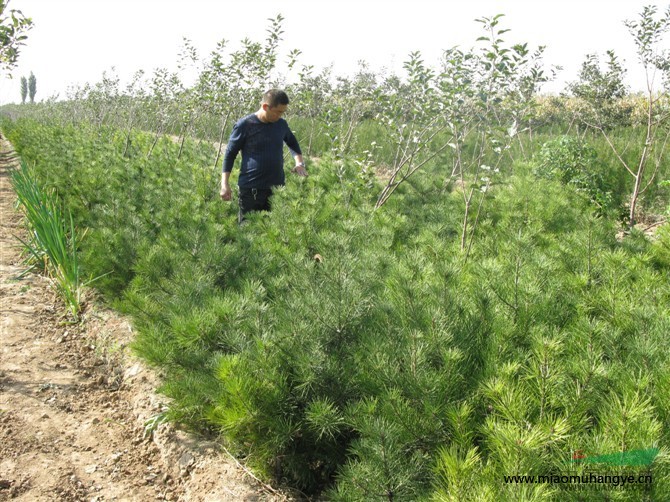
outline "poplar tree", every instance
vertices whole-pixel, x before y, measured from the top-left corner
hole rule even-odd
[[[22,104],[25,104],[28,92],[28,85],[27,80],[25,77],[21,77],[20,86],[21,96],[21,100]]]
[[[34,103],[34,99],[36,94],[36,79],[32,71],[28,79],[28,88],[30,100],[31,103]]]

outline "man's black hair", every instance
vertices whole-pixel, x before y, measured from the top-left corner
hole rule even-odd
[[[283,90],[275,89],[271,89],[266,92],[263,96],[263,103],[267,103],[271,108],[281,105],[289,105],[289,100],[288,95]]]

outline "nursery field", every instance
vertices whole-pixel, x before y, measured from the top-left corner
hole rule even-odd
[[[172,400],[166,418],[217,434],[263,476],[335,500],[452,498],[456,500],[571,499],[559,484],[506,484],[502,476],[591,471],[591,464],[574,461],[575,451],[588,457],[642,450],[659,452],[650,467],[611,465],[611,474],[630,469],[654,474],[649,499],[668,492],[666,455],[669,413],[668,322],[670,235],[663,226],[654,242],[636,230],[617,241],[617,224],[597,214],[588,199],[569,186],[520,171],[497,183],[479,218],[477,239],[467,259],[461,249],[462,197],[457,186],[440,190],[428,177],[394,196],[380,211],[374,209],[379,187],[359,177],[355,163],[325,157],[313,165],[309,179],[292,179],[276,196],[272,213],[252,216],[248,225],[238,227],[233,208],[218,199],[218,172],[207,165],[210,148],[187,142],[178,160],[179,145],[162,138],[151,157],[132,151],[123,155],[126,138],[115,129],[44,125],[27,119],[2,124],[24,161],[23,173],[55,191],[71,213],[74,228],[87,230],[78,248],[80,271],[120,310],[132,315],[138,335],[133,348],[165,375],[161,391]],[[149,147],[151,136],[138,133],[131,140],[135,148]],[[602,495],[637,501],[640,492],[618,491]]]
[[[604,69],[591,57],[567,96],[544,98],[537,91],[549,77],[542,69],[542,50],[505,43],[499,17],[481,19],[483,48],[474,52],[446,51],[439,70],[428,66],[417,52],[409,56],[404,77],[374,75],[363,68],[353,79],[337,78],[303,65],[298,83],[285,85],[292,101],[287,119],[307,154],[309,178],[291,177],[274,194],[272,212],[251,214],[244,226],[237,225],[237,206],[219,198],[222,146],[236,119],[255,110],[262,90],[285,82],[267,79],[267,67],[274,68],[282,19],[274,20],[265,45],[244,41],[244,48],[225,59],[221,45],[204,64],[199,83],[191,89],[158,70],[148,86],[120,90],[118,80],[107,78],[68,100],[0,109],[0,126],[22,159],[12,178],[35,239],[24,242],[32,265],[52,275],[73,323],[87,316],[83,288],[95,288],[109,305],[133,318],[135,353],[159,370],[169,407],[158,417],[216,438],[268,484],[286,487],[303,498],[346,501],[500,501],[664,500],[670,497],[670,228],[665,222],[670,204],[670,100],[667,87],[632,96],[619,86],[623,68],[612,54]],[[651,52],[655,37],[637,39]]]

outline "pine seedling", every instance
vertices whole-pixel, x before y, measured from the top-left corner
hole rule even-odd
[[[489,456],[488,460],[497,479],[496,487],[501,500],[542,500],[549,490],[548,485],[540,484],[511,484],[501,483],[503,475],[532,475],[546,472],[549,458],[547,447],[552,445],[554,441],[564,438],[567,433],[567,424],[562,419],[557,419],[549,426],[528,423],[520,424],[489,417],[482,427]]]
[[[531,335],[531,354],[525,369],[524,382],[535,400],[534,410],[538,411],[537,421],[542,422],[547,414],[562,408],[562,404],[557,398],[560,394],[560,390],[565,384],[565,375],[563,366],[561,362],[566,340],[566,336],[547,336],[537,328]]]
[[[653,396],[653,402],[656,408],[659,419],[663,425],[662,432],[662,443],[667,445],[670,439],[670,365],[666,359],[666,362],[660,363],[655,372],[650,391],[651,396]]]
[[[650,398],[643,395],[640,390],[634,390],[629,387],[623,389],[622,395],[613,392],[608,402],[601,411],[600,417],[600,434],[606,435],[607,441],[612,452],[624,452],[628,450],[649,448],[655,446],[660,438],[662,427],[660,422],[656,419],[654,409]]]
[[[516,383],[516,375],[520,368],[519,363],[509,363],[497,368],[500,376],[493,377],[482,385],[481,392],[483,396],[486,400],[491,413],[503,420],[519,425],[527,423],[528,417],[533,410],[532,404],[524,389]]]
[[[420,478],[421,466],[425,460],[419,452],[412,451],[410,445],[404,443],[404,437],[399,427],[382,417],[364,416],[357,420],[356,428],[360,434],[360,438],[354,441],[350,449],[351,458],[339,473],[337,486],[329,494],[330,500],[359,500],[384,501],[417,500],[426,488]]]
[[[611,364],[608,364],[603,345],[603,338],[608,329],[605,323],[596,319],[589,320],[584,315],[567,331],[566,354],[564,358],[565,363],[565,385],[559,388],[556,398],[561,402],[566,414],[576,429],[586,429],[591,419],[604,400],[611,381]]]
[[[455,447],[460,453],[467,452],[468,457],[474,455],[478,457],[477,452],[470,452],[475,436],[474,410],[468,402],[464,401],[458,405],[452,405],[446,413],[446,418],[449,431],[451,444],[450,451]],[[452,452],[448,454],[453,457]]]
[[[144,323],[138,322],[137,317],[135,313],[137,335],[133,341],[131,347],[135,354],[136,354],[151,365],[158,367],[167,367],[173,364],[175,359],[176,349],[175,345],[169,333],[159,324]],[[141,296],[137,300],[129,299],[128,302],[137,302]],[[145,324],[149,326],[141,326]],[[135,307],[139,309],[142,307]]]
[[[448,448],[443,447],[438,450],[435,469],[436,479],[434,483],[435,491],[432,498],[437,502],[475,502],[487,500],[484,496],[486,491],[485,480],[482,475],[482,459],[476,447],[464,450],[454,444]]]
[[[334,403],[327,398],[322,398],[310,402],[306,410],[305,416],[307,425],[316,436],[319,441],[323,439],[335,439],[340,433],[346,422],[342,414]]]

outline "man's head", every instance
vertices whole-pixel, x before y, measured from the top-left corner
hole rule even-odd
[[[285,112],[289,103],[289,99],[287,95],[284,91],[276,89],[271,89],[264,94],[261,104],[261,108],[262,114],[261,119],[265,122],[275,122],[279,120]]]
[[[271,89],[264,93],[262,103],[267,104],[271,107],[275,107],[279,105],[289,105],[289,100],[288,95],[283,90],[275,89]]]

